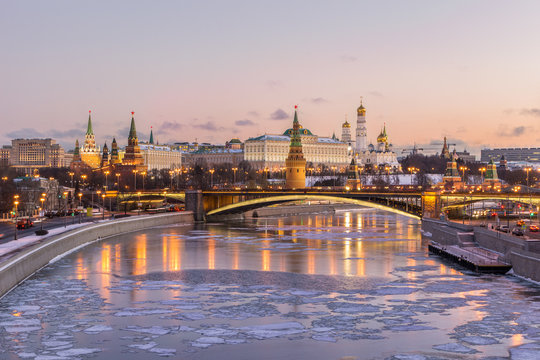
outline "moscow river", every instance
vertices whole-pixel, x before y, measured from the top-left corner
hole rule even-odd
[[[540,287],[511,276],[476,275],[430,254],[421,239],[420,222],[414,219],[372,209],[359,209],[339,213],[255,219],[237,223],[217,223],[163,227],[125,234],[94,243],[51,264],[0,300],[0,359],[63,359],[148,359],[168,356],[177,359],[493,359],[540,359]]]

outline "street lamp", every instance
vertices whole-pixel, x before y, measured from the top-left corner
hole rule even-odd
[[[105,180],[106,180],[105,183],[105,191],[109,190],[108,189],[108,176],[110,173],[109,169],[108,171],[107,169],[105,172],[104,170]]]
[[[65,206],[64,211],[64,222],[65,228],[67,225],[67,200],[68,192],[63,192]]]
[[[134,169],[136,170],[133,170],[134,178],[134,189],[136,192],[137,188],[137,176],[138,170]]]
[[[333,177],[333,186],[335,189],[336,183],[336,166],[332,166],[331,168],[333,171],[334,176]]]
[[[121,174],[119,173],[115,173],[115,175],[117,179],[117,191],[121,190],[120,189],[120,180]]]
[[[71,178],[71,187],[73,187],[73,182],[74,172],[70,172],[68,173]]]
[[[83,195],[82,193],[78,193],[79,201],[79,207],[82,207],[82,195]]]
[[[17,240],[18,220],[18,215],[19,195],[14,195],[15,215],[15,232],[14,239]]]
[[[145,178],[147,174],[146,170],[145,172],[144,170],[143,172],[141,172],[143,183],[143,191],[145,191]]]
[[[209,171],[211,175],[211,188],[213,188],[213,173],[216,171],[213,169],[209,169]]]
[[[466,185],[465,171],[469,169],[465,166],[460,166],[460,170],[462,170],[463,177],[463,181]]]
[[[233,172],[233,186],[236,182],[236,171],[239,169],[236,167],[234,167],[232,168]]]
[[[141,192],[139,192],[141,191],[137,192],[138,197],[138,201],[137,205],[138,209],[138,215],[140,215],[140,198]]]
[[[84,174],[82,175],[81,176],[81,177],[83,181],[82,182],[83,187],[86,181],[87,177],[87,176],[88,175]]]
[[[106,195],[105,193],[101,195],[102,197],[102,220],[104,220],[105,205],[105,201]]]
[[[174,171],[170,170],[169,170],[170,186],[171,187],[169,187],[171,191],[173,190],[172,187],[172,183]]]
[[[479,168],[480,173],[481,171],[481,180],[483,184],[484,181],[484,173],[485,173],[487,169],[485,167],[481,167],[482,168]]]
[[[99,198],[101,194],[101,190],[97,190],[96,192],[98,196],[97,202],[98,200],[99,202]],[[102,210],[104,213],[104,203],[103,206],[103,210]],[[93,203],[93,199],[92,198],[92,203]],[[92,210],[93,208],[93,204],[92,205]],[[93,194],[92,195],[93,197]]]
[[[42,197],[40,199],[41,203],[42,211],[44,211],[44,206],[43,206],[45,199],[46,198]],[[44,217],[43,216],[40,223],[41,225],[40,229],[43,230],[43,221]],[[42,196],[44,195],[43,193]]]

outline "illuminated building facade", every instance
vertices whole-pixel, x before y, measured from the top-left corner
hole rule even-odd
[[[357,165],[362,167],[367,171],[382,171],[401,172],[401,166],[397,160],[397,155],[392,149],[392,144],[389,143],[385,124],[377,139],[377,144],[375,145],[371,144],[367,145],[366,110],[362,103],[361,103],[357,110],[356,149],[355,156]]]
[[[245,160],[249,162],[253,168],[260,170],[267,169],[271,171],[281,171],[285,166],[285,161],[288,156],[293,128],[289,128],[281,135],[271,135],[267,134],[246,140],[244,146]],[[339,170],[345,170],[349,163],[348,148],[347,144],[334,138],[322,137],[315,135],[309,130],[299,125],[299,133],[303,154],[308,164],[312,163],[314,167],[319,167],[323,166],[330,167],[334,166]]]
[[[45,139],[16,139],[12,140],[12,145],[10,149],[9,160],[10,165],[29,174],[34,171],[32,170],[47,167],[65,167],[64,150],[55,140],[49,138]]]

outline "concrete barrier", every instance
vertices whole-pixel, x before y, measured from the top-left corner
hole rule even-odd
[[[514,273],[519,276],[536,281],[540,281],[540,254],[528,251],[522,250],[512,250],[509,255],[510,260],[512,264]]]
[[[193,223],[193,213],[185,212],[145,216],[137,216],[85,226],[54,236],[41,243],[30,247],[0,264],[0,298],[13,288],[54,259],[99,239],[152,227],[180,223]]]

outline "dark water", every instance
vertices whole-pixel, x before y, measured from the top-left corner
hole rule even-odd
[[[145,359],[166,356],[181,359],[298,359],[484,359],[491,358],[540,359],[540,291],[538,287],[510,276],[474,275],[428,254],[421,240],[419,222],[399,215],[372,210],[361,210],[328,215],[315,215],[281,218],[262,218],[245,223],[163,227],[117,236],[89,246],[56,262],[31,278],[0,301],[0,358],[64,359],[85,358],[120,358]]]

